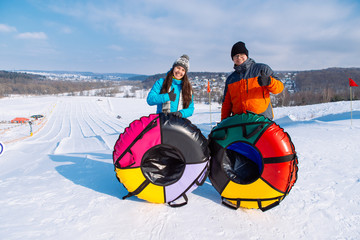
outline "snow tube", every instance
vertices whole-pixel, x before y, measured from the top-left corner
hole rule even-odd
[[[240,207],[249,208],[256,208],[265,211],[278,205],[290,191],[297,178],[298,162],[294,146],[288,134],[274,122],[269,119],[259,115],[249,113],[231,116],[227,118],[214,127],[209,135],[209,144],[211,159],[209,179],[214,187],[221,195],[223,204],[236,209]]]
[[[122,199],[135,195],[139,198],[154,203],[167,203],[173,207],[181,206],[186,204],[188,200],[186,194],[194,190],[197,186],[202,185],[208,175],[209,167],[209,151],[206,138],[202,134],[200,130],[187,119],[176,117],[172,114],[167,115],[162,114],[152,114],[146,117],[142,117],[132,122],[119,137],[114,147],[113,156],[113,161],[117,178],[130,193]]]

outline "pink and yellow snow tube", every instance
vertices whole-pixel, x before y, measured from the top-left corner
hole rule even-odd
[[[146,117],[142,117],[138,120],[132,122],[119,137],[114,147],[113,156],[113,161],[117,178],[130,193],[122,198],[124,199],[134,195],[141,199],[154,203],[167,203],[173,207],[185,205],[188,199],[186,194],[194,190],[197,186],[202,185],[207,176],[209,167],[209,152],[207,144],[207,139],[202,135],[200,130],[187,119],[163,114],[152,114]]]

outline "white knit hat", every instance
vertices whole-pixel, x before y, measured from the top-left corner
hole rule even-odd
[[[173,67],[174,68],[176,66],[180,66],[184,68],[186,72],[188,72],[189,66],[189,56],[185,54],[184,54],[174,62]]]

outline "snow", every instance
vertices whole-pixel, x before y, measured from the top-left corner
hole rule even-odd
[[[9,124],[0,123],[0,140],[5,148],[0,158],[0,239],[186,239],[360,239],[360,168],[359,164],[360,120],[360,101],[352,101],[352,123],[349,102],[339,102],[297,107],[274,108],[275,121],[288,132],[295,146],[299,160],[298,179],[290,193],[277,207],[265,212],[255,209],[243,209],[233,210],[222,205],[219,193],[214,189],[208,179],[205,184],[189,194],[189,203],[184,207],[172,208],[165,204],[153,204],[134,197],[122,200],[127,191],[116,179],[112,162],[113,147],[118,137],[132,121],[155,111],[155,107],[148,106],[145,99],[126,98],[72,97],[21,97],[0,99],[0,121],[8,121],[15,117],[28,117],[34,114],[42,114],[46,117],[33,123],[33,136],[29,136],[29,124],[9,128]],[[195,104],[195,114],[188,119],[199,128],[206,137],[215,124],[220,121],[220,106],[216,104],[211,105],[211,124],[209,105]]]

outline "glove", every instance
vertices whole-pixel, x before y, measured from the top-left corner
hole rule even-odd
[[[173,87],[172,92],[171,90],[168,94],[170,99],[170,101],[175,101],[176,97],[176,94],[174,93],[174,89]]]
[[[173,115],[173,116],[181,118],[182,117],[182,113],[179,111],[175,112],[170,113]]]
[[[260,71],[260,75],[257,79],[259,85],[262,86],[268,86],[270,84],[271,80],[270,76],[266,76],[266,75],[263,70]]]

